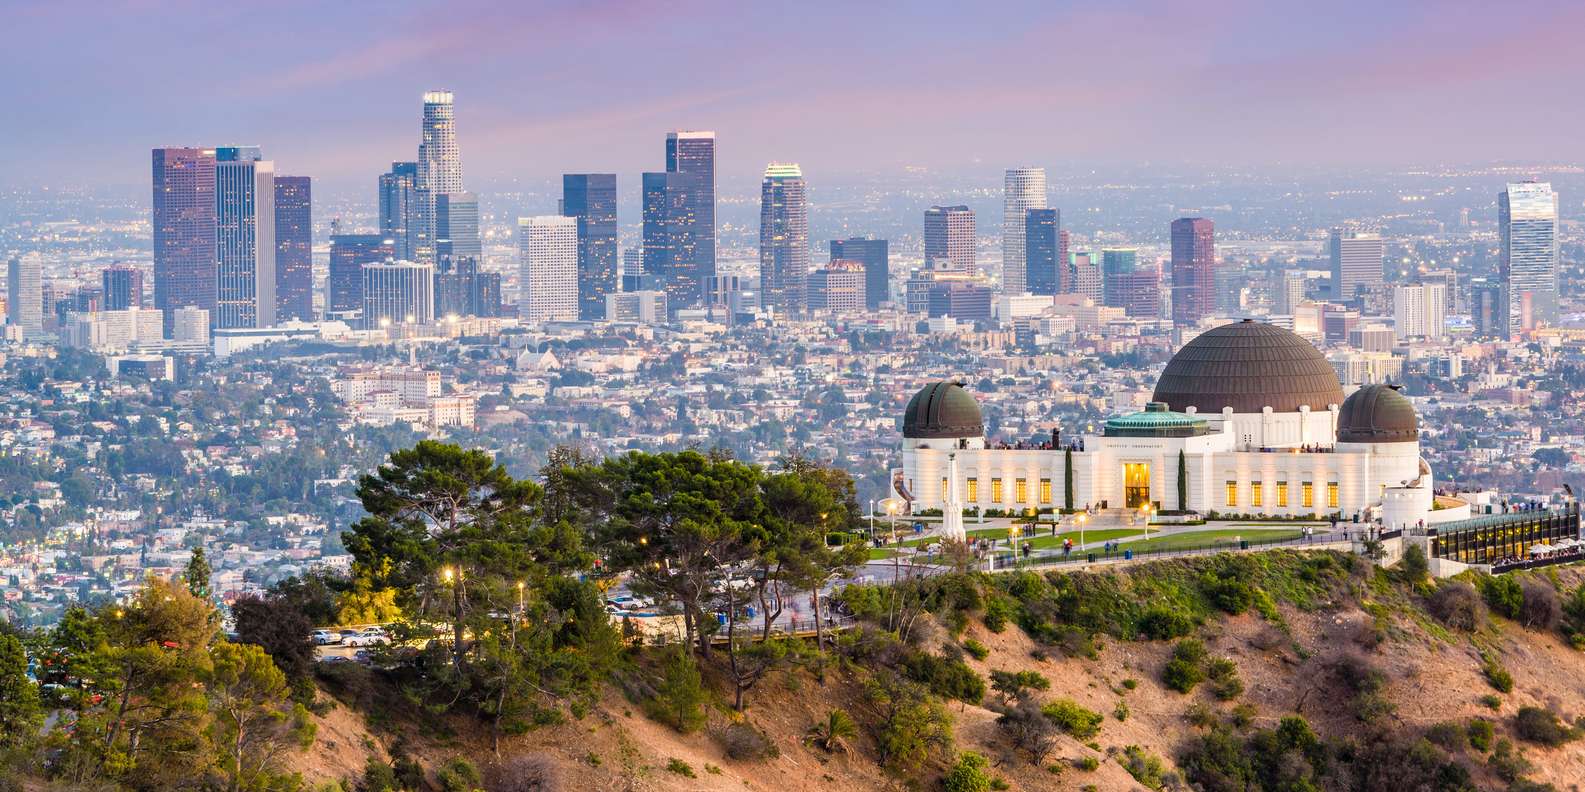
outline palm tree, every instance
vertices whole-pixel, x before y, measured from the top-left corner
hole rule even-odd
[[[847,751],[846,740],[857,735],[856,724],[846,712],[840,709],[833,709],[829,713],[826,721],[814,725],[809,728],[806,741],[818,746],[828,752]]]

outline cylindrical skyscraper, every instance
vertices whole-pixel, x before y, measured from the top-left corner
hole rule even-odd
[[[1033,167],[1007,168],[1004,177],[1004,194],[1002,288],[1003,294],[1016,295],[1027,291],[1026,253],[1026,210],[1046,208],[1046,176],[1043,168]]]
[[[414,249],[415,258],[422,263],[433,263],[435,258],[436,220],[436,195],[464,192],[456,132],[453,94],[449,91],[428,91],[424,95],[416,190],[418,194],[420,230]]]
[[[794,163],[771,163],[765,170],[762,188],[760,223],[761,306],[789,313],[800,313],[807,311],[806,286],[810,258],[806,186],[799,166]]]

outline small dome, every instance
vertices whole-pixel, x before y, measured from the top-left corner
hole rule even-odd
[[[1167,403],[1172,411],[1185,412],[1193,406],[1199,414],[1218,413],[1228,406],[1236,413],[1260,413],[1268,405],[1276,413],[1298,412],[1303,405],[1319,412],[1343,401],[1340,380],[1331,365],[1313,345],[1291,331],[1266,323],[1245,320],[1213,328],[1192,339],[1170,360],[1157,383],[1152,400]]]
[[[1409,442],[1418,440],[1418,420],[1412,403],[1393,386],[1374,384],[1359,388],[1343,402],[1338,413],[1337,442],[1360,443]]]
[[[903,436],[910,439],[943,438],[972,438],[984,436],[984,426],[978,402],[959,383],[939,381],[925,386],[910,401],[905,410]]]

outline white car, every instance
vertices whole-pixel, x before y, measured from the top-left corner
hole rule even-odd
[[[343,639],[339,632],[332,630],[325,630],[316,630],[312,635],[312,640],[315,645],[341,644]]]
[[[359,647],[377,645],[383,645],[389,643],[389,637],[382,627],[370,627],[348,638],[344,642],[346,646]]]

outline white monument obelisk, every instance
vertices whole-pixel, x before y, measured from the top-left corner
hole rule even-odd
[[[958,467],[955,453],[949,453],[947,469],[947,489],[943,511],[943,522],[942,537],[944,541],[966,542],[966,534],[963,521],[963,506],[959,496],[959,482]]]

